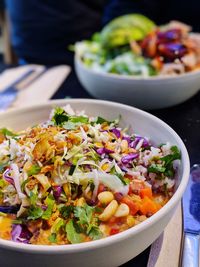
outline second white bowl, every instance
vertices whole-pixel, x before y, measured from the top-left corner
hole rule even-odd
[[[145,78],[105,73],[99,73],[88,68],[84,65],[78,57],[75,57],[75,69],[79,80],[85,89],[93,96],[100,99],[111,100],[127,104],[144,109],[158,109],[173,106],[183,102],[190,98],[198,92],[200,88],[200,70],[198,70],[175,76],[159,77],[153,77]]]

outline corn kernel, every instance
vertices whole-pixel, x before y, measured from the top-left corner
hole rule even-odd
[[[102,165],[101,169],[104,171],[106,171],[109,166],[110,165],[106,163]]]
[[[126,221],[128,226],[131,227],[135,225],[135,220],[133,216],[129,215],[129,217],[128,215]]]

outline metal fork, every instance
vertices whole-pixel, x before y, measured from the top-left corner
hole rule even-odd
[[[12,84],[4,90],[5,91],[0,92],[0,111],[3,111],[11,105],[17,97],[18,91],[24,89],[34,81],[40,76],[44,73],[45,69],[42,71],[38,72],[38,71],[34,69],[30,69]]]

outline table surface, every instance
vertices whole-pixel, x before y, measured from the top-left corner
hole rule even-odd
[[[183,140],[188,150],[190,157],[191,165],[195,163],[200,163],[200,92],[189,100],[181,104],[174,107],[157,110],[149,111],[152,114],[158,117],[164,121],[172,127],[179,135]],[[56,99],[69,97],[72,98],[92,98],[81,85],[78,80],[75,74],[74,69],[70,74],[56,93],[51,99]],[[146,266],[147,264],[150,248],[148,248],[142,253],[127,263],[122,266],[124,267],[137,267]]]

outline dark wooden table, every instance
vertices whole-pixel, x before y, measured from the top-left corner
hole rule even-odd
[[[159,110],[149,111],[149,112],[163,120],[173,128],[180,136],[183,140],[188,150],[190,156],[191,164],[200,163],[200,92],[189,100],[181,104],[174,107]],[[71,73],[53,97],[53,99],[66,98],[66,97],[77,98],[92,98],[85,90],[81,85],[78,80],[73,70]],[[147,264],[150,248],[148,248],[143,252],[139,255],[127,263],[122,266],[124,267],[143,267],[147,266]],[[190,88],[187,89],[190,90]]]

